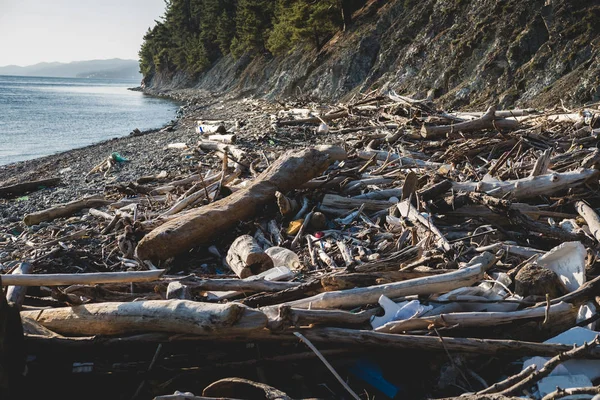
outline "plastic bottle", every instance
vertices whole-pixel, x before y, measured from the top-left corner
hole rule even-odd
[[[275,267],[284,266],[289,268],[292,270],[298,270],[302,268],[299,258],[296,253],[286,248],[280,247],[275,246],[270,248],[264,252],[269,255],[273,261]]]

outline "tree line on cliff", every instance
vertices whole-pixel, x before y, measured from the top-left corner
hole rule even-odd
[[[198,74],[209,68],[212,63],[224,55],[231,54],[236,58],[246,54],[254,55],[265,54],[279,55],[301,46],[319,49],[338,31],[345,29],[352,21],[351,14],[365,4],[368,0],[165,0],[166,6],[164,15],[146,33],[139,53],[140,61],[140,71],[146,78],[157,72],[184,71],[191,74]]]

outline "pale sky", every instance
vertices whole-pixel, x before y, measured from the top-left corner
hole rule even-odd
[[[117,58],[128,59],[137,59],[143,36],[146,32],[164,12],[165,5],[164,0],[0,0],[0,66],[15,64],[23,66],[44,62],[67,62],[84,60]]]

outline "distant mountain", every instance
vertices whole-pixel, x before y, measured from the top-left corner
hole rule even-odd
[[[108,60],[101,60],[79,61],[68,63],[53,62],[49,63],[46,62],[24,67],[12,65],[0,67],[0,75],[29,76],[57,77],[68,78],[72,78],[76,77],[83,78],[139,79],[142,77],[139,71],[139,65],[137,60],[110,59]]]

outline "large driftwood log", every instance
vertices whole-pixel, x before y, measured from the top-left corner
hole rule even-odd
[[[514,180],[505,181],[457,182],[453,183],[453,190],[469,192],[483,192],[489,195],[499,198],[503,198],[510,194],[510,199],[525,199],[535,197],[541,195],[549,195],[561,190],[576,186],[582,184],[589,179],[597,175],[600,171],[593,169],[580,169],[580,170],[561,173],[554,173]]]
[[[515,119],[498,119],[495,114],[496,112],[495,107],[490,107],[481,118],[470,121],[463,122],[452,125],[434,126],[430,126],[424,125],[421,131],[423,137],[428,139],[448,134],[452,134],[462,132],[471,132],[489,129],[510,130],[517,128],[520,122]]]
[[[207,243],[239,222],[248,219],[257,213],[262,206],[274,199],[275,192],[279,191],[284,193],[299,186],[322,173],[334,161],[346,158],[345,151],[339,147],[334,146],[298,151],[291,151],[286,153],[265,170],[249,187],[240,190],[227,197],[173,219],[150,232],[139,243],[136,250],[138,257],[142,259],[166,259],[198,245]]]
[[[62,179],[58,178],[53,178],[35,181],[30,181],[8,186],[0,187],[0,198],[5,198],[14,197],[23,194],[41,189],[46,187],[50,187],[58,185]]]
[[[57,218],[70,216],[79,211],[85,208],[89,208],[111,204],[111,201],[106,200],[101,196],[94,196],[51,207],[51,208],[41,211],[29,214],[24,217],[24,223],[29,226],[39,224],[40,222],[53,220]]]
[[[114,272],[104,273],[61,274],[32,274],[4,275],[2,279],[2,285],[7,286],[11,285],[16,286],[59,286],[77,284],[89,284],[150,281],[158,279],[166,270],[152,270],[150,271]]]
[[[473,258],[466,267],[450,273],[414,279],[398,282],[348,290],[325,292],[308,298],[284,303],[283,305],[299,308],[326,309],[345,307],[352,307],[376,303],[381,295],[393,298],[411,295],[417,295],[447,292],[460,287],[469,286],[482,279],[484,272],[498,260],[490,253],[484,253],[479,256]]]
[[[133,302],[113,302],[21,312],[21,317],[32,319],[43,326],[57,333],[68,335],[108,335],[129,334],[137,332],[164,332],[223,337],[238,335],[264,329],[267,324],[267,317],[261,312],[239,304],[216,304],[202,303],[184,300],[152,300]]]
[[[242,235],[234,241],[228,251],[226,259],[232,270],[241,278],[246,278],[252,275],[256,275],[274,267],[273,261],[270,256],[265,253],[252,236],[246,235]]]

